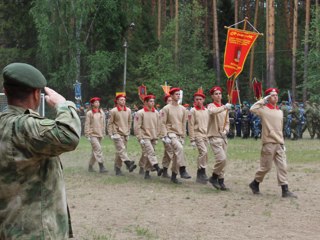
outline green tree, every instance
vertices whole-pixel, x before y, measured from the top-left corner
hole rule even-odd
[[[199,87],[203,87],[206,91],[215,83],[213,70],[207,67],[208,49],[204,49],[204,39],[202,17],[204,13],[203,9],[198,3],[198,1],[180,3],[179,12],[179,24],[178,65],[175,67],[174,55],[175,19],[170,21],[162,34],[160,44],[156,50],[146,55],[142,58],[139,70],[141,74],[147,76],[143,79],[143,83],[159,96],[164,95],[160,86],[166,81],[172,86],[181,87],[184,91],[183,102],[192,102],[192,97]]]

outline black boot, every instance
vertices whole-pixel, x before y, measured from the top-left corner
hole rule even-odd
[[[158,165],[159,164],[154,164],[153,167],[157,172],[157,175],[160,176],[161,176],[163,172],[163,168],[162,170]]]
[[[145,171],[144,175],[144,179],[151,179],[150,172],[149,171]]]
[[[181,183],[177,178],[177,174],[173,172],[172,173],[171,178],[171,182],[175,183],[176,184],[181,184]]]
[[[88,172],[96,172],[93,168],[93,166],[91,165],[89,165],[88,170]]]
[[[135,163],[134,162],[134,161],[127,160],[125,161],[124,162],[126,166],[129,171],[129,172],[133,172],[133,170],[137,167]]]
[[[106,168],[104,167],[103,163],[98,163],[99,165],[99,172],[102,173],[107,173],[108,172]]]
[[[218,182],[218,175],[214,173],[213,172],[212,177],[209,178],[209,182],[211,183],[213,187],[219,190],[220,190],[220,184]]]
[[[251,189],[254,195],[255,194],[260,194],[259,185],[260,183],[255,180],[253,180],[249,185],[249,186]]]
[[[192,178],[191,177],[187,172],[185,166],[183,166],[179,168],[179,170],[181,178],[188,179]]]
[[[144,175],[145,172],[144,171],[143,167],[140,167],[139,172],[140,175]]]
[[[206,176],[205,169],[203,168],[201,168],[197,170],[197,177],[196,181],[197,183],[206,184],[208,180],[208,177]]]
[[[115,168],[115,172],[116,176],[124,176],[120,168],[116,167]]]
[[[230,190],[225,186],[224,182],[224,178],[220,178],[222,179],[218,179],[218,182],[220,186],[220,190],[223,191],[225,191]]]
[[[163,166],[163,170],[162,177],[165,178],[170,178],[170,175],[168,173],[168,168],[164,167]]]
[[[293,198],[297,198],[297,196],[293,193],[289,191],[288,186],[289,185],[281,185],[282,191],[282,197],[287,198],[291,198],[289,197]]]

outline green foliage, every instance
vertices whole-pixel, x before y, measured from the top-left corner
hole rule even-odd
[[[164,95],[160,86],[167,80],[168,85],[181,87],[184,91],[184,102],[191,102],[193,94],[200,87],[207,89],[214,84],[214,74],[212,70],[208,69],[206,63],[208,55],[208,50],[203,48],[203,28],[202,17],[204,13],[202,8],[196,0],[189,3],[180,4],[179,27],[179,46],[177,58],[177,62],[175,62],[175,48],[174,44],[175,38],[175,20],[171,20],[167,25],[161,37],[160,44],[158,48],[142,57],[141,64],[139,69],[142,75],[144,75],[143,83],[155,93],[159,96]]]
[[[101,83],[105,82],[109,80],[112,72],[119,63],[119,60],[117,55],[116,54],[105,51],[96,51],[95,53],[89,56],[88,55],[88,60],[90,71],[90,85],[94,87],[95,86],[100,83]]]
[[[320,53],[319,35],[320,29],[320,17],[316,18],[316,12],[312,10],[312,16],[310,29],[309,42],[309,52],[307,62],[307,68],[308,74],[306,86],[307,90],[309,94],[309,99],[312,101],[320,102],[319,88],[320,84],[320,71],[319,71]],[[320,15],[320,11],[317,13],[319,17]]]

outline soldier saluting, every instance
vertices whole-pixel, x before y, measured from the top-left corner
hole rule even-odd
[[[1,205],[0,218],[0,239],[66,239],[72,235],[71,223],[67,208],[66,195],[61,163],[59,157],[61,153],[74,150],[79,142],[81,130],[80,120],[77,113],[75,103],[68,101],[59,94],[46,86],[47,82],[45,78],[39,70],[30,65],[22,63],[13,63],[3,68],[4,90],[8,100],[8,110],[0,114],[0,201]],[[40,94],[43,87],[46,93],[45,99],[48,105],[56,110],[56,116],[54,120],[41,117],[37,111],[40,104]]]
[[[262,182],[266,174],[270,171],[272,166],[272,162],[274,162],[276,166],[277,170],[277,175],[278,183],[282,189],[282,197],[296,197],[296,195],[288,190],[287,165],[284,143],[283,132],[283,113],[277,105],[278,99],[278,94],[279,90],[275,88],[270,88],[265,91],[266,97],[256,102],[250,109],[251,112],[257,115],[261,118],[262,130],[261,141],[262,139],[262,146],[260,162],[260,166],[258,170],[255,175],[254,179],[249,186],[254,194],[260,194],[259,184]]]

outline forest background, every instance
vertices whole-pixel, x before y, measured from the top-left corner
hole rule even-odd
[[[255,101],[251,85],[254,78],[263,83],[263,88],[276,87],[281,89],[280,96],[282,100],[288,100],[288,91],[294,100],[301,101],[309,100],[320,102],[320,95],[317,89],[320,85],[320,37],[319,0],[179,0],[128,0],[124,1],[114,0],[13,0],[0,2],[0,16],[1,20],[0,33],[0,69],[12,62],[24,62],[34,65],[42,71],[48,80],[48,85],[64,95],[70,100],[74,100],[74,85],[77,81],[81,83],[83,104],[94,96],[102,96],[102,106],[112,107],[115,94],[124,90],[124,74],[126,73],[126,91],[129,104],[140,103],[137,87],[142,84],[147,85],[147,91],[155,94],[158,98],[158,103],[162,104],[163,91],[161,87],[166,81],[168,85],[181,87],[184,91],[184,103],[191,103],[193,94],[200,86],[207,92],[214,85],[220,85],[226,90],[226,77],[223,70],[223,59],[227,31],[225,27],[241,21],[246,17],[257,30],[265,35],[258,38],[248,57],[243,71],[238,78],[241,100]],[[124,71],[124,42],[127,42],[127,70]],[[243,29],[243,24],[234,26]],[[254,30],[247,24],[247,30]]]

